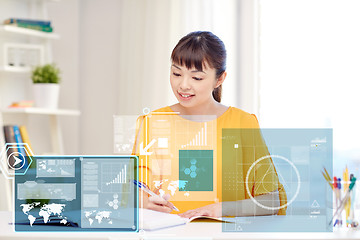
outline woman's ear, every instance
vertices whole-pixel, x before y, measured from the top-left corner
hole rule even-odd
[[[217,80],[217,82],[215,86],[215,88],[218,88],[224,81],[227,75],[227,73],[225,70]]]

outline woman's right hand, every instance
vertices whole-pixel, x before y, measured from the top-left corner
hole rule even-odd
[[[158,196],[160,195],[154,196],[148,196],[145,192],[143,195],[141,207],[144,208],[156,211],[164,212],[169,213],[172,211],[173,211],[173,206],[174,206],[171,202],[167,201],[170,199],[170,195],[168,194],[166,194],[162,197]]]

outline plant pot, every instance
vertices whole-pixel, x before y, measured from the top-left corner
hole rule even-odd
[[[58,104],[59,94],[60,87],[59,84],[49,83],[35,83],[37,84],[33,84],[35,106],[41,108],[45,108],[54,109],[58,108]]]

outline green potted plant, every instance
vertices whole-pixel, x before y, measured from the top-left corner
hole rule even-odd
[[[37,66],[32,72],[32,76],[31,76],[33,83],[34,94],[35,106],[41,108],[48,108],[55,109],[58,107],[58,103],[60,87],[59,83],[61,79],[60,76],[60,71],[55,64],[47,64],[45,65]]]

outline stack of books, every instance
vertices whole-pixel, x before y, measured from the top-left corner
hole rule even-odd
[[[18,153],[22,154],[24,157],[27,156],[31,156],[32,151],[30,142],[27,130],[25,126],[11,125],[6,125],[2,127],[4,128],[3,129],[6,143],[10,144],[7,153],[8,157],[13,154],[18,155]],[[26,150],[25,152],[24,148],[20,147],[21,145],[25,146]],[[9,162],[10,166],[11,165],[15,164],[13,162]],[[28,145],[23,145],[23,143],[25,143]]]
[[[31,29],[39,31],[48,32],[53,32],[53,29],[50,21],[36,20],[28,19],[12,18],[8,18],[10,19],[6,19],[4,22],[5,25],[10,25],[19,27],[24,28]]]

